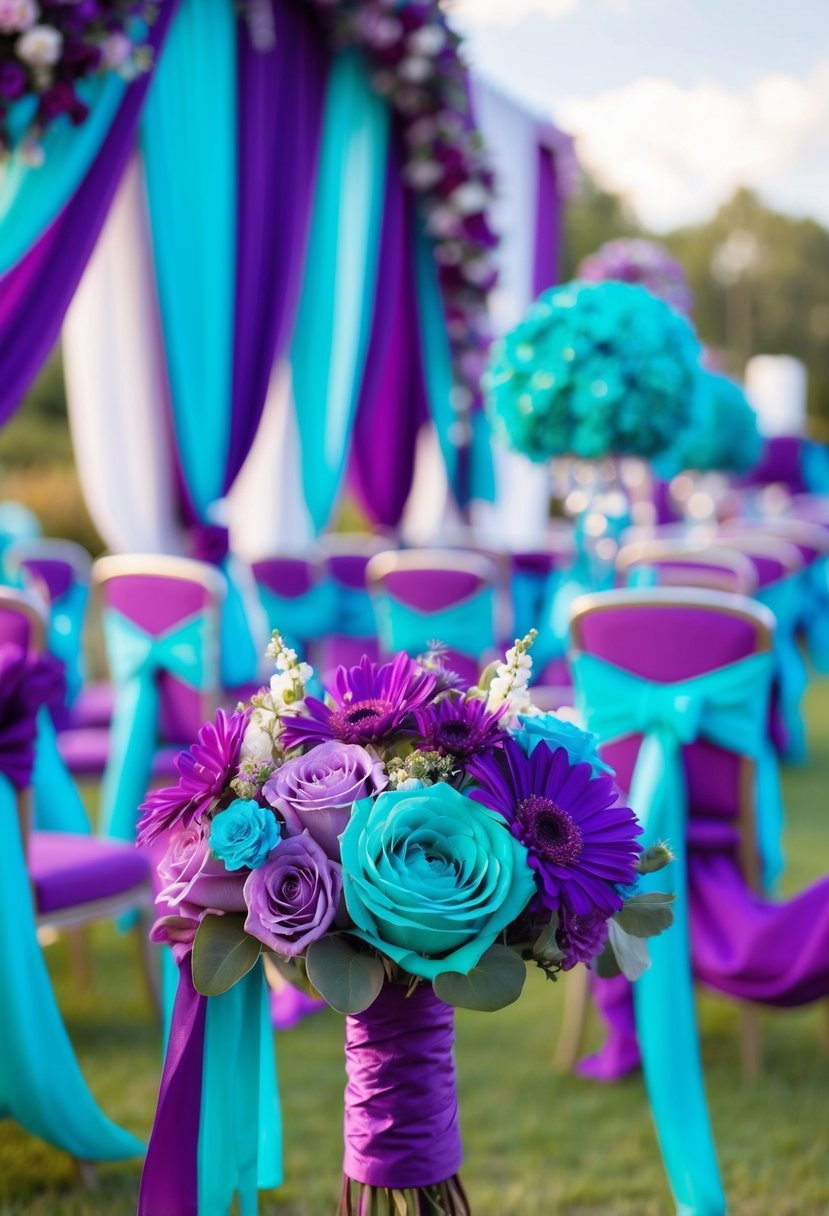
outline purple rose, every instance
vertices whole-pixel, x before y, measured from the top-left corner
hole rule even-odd
[[[244,892],[248,913],[245,925],[246,931],[278,954],[289,957],[301,955],[308,945],[322,937],[331,925],[337,912],[342,890],[342,868],[327,857],[323,850],[306,831],[281,842],[265,865],[251,872],[245,881]]]
[[[175,834],[166,853],[158,866],[158,878],[163,887],[156,899],[158,905],[166,904],[171,911],[181,918],[199,920],[206,910],[218,912],[241,912],[245,910],[244,883],[245,873],[227,871],[223,863],[212,856],[208,839],[197,826],[191,826]]]
[[[359,745],[332,740],[315,747],[306,755],[290,760],[272,775],[263,789],[266,800],[283,815],[289,837],[307,831],[332,859],[339,860],[340,851],[338,838],[346,828],[353,804],[363,798],[379,793],[387,786],[388,780],[381,762],[374,759],[366,749]]]
[[[28,76],[24,68],[16,62],[10,61],[0,64],[0,96],[6,99],[13,100],[22,96],[26,91],[28,83]]]

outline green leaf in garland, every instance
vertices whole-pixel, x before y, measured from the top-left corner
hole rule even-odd
[[[457,972],[444,972],[434,980],[434,991],[439,998],[449,1005],[478,1011],[491,1012],[505,1007],[515,1002],[521,994],[526,976],[526,965],[516,952],[504,945],[496,944],[486,951],[477,965],[465,975]]]
[[[331,935],[320,939],[309,946],[306,955],[306,967],[309,981],[326,1002],[337,1011],[344,1014],[356,1014],[368,1008],[379,994],[385,979],[385,969],[379,957],[356,949],[343,935]]]
[[[631,936],[642,937],[656,936],[669,927],[673,921],[672,904],[675,898],[672,894],[660,892],[653,892],[634,896],[625,903],[624,907],[615,918],[620,927]]]
[[[193,945],[192,962],[193,984],[197,991],[206,996],[218,996],[227,991],[250,971],[259,958],[261,947],[259,942],[244,931],[245,914],[207,915],[198,928]]]

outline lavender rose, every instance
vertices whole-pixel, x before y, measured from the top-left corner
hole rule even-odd
[[[354,802],[382,791],[389,783],[382,764],[360,745],[331,740],[315,747],[307,754],[288,761],[265,784],[263,792],[269,802],[284,818],[288,835],[296,835],[306,830],[333,860],[340,861],[339,837],[346,828]]]
[[[209,841],[199,827],[191,826],[176,833],[164,857],[158,865],[159,879],[163,886],[156,899],[158,905],[166,905],[171,912],[184,919],[201,920],[205,911],[226,912],[240,912],[245,910],[244,884],[245,874],[228,871],[222,862],[212,856]]]
[[[245,881],[244,894],[248,912],[245,924],[245,931],[280,955],[291,957],[301,955],[308,945],[322,937],[335,919],[342,890],[342,868],[329,859],[319,844],[306,831],[282,842],[265,865],[251,872]]]

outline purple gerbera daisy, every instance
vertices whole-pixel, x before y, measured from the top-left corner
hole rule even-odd
[[[149,844],[173,826],[188,826],[191,822],[200,820],[213,801],[223,794],[238,768],[241,746],[248,723],[249,711],[236,711],[229,714],[220,708],[214,722],[207,722],[199,731],[196,743],[176,757],[175,764],[180,776],[176,785],[152,791],[139,809],[142,813],[136,842],[142,845]]]
[[[494,712],[488,712],[484,701],[477,699],[467,700],[446,697],[416,711],[416,722],[423,741],[418,744],[419,749],[458,757],[463,759],[492,750],[507,738],[507,733],[500,725],[500,720],[507,708],[506,703]]]
[[[401,652],[390,662],[379,666],[364,656],[359,666],[338,668],[331,696],[336,705],[333,709],[318,699],[309,696],[305,701],[306,715],[284,715],[283,743],[286,748],[316,744],[334,738],[354,745],[376,742],[410,726],[412,713],[427,703],[434,694],[435,676],[425,672],[407,655]]]
[[[564,955],[562,970],[570,970],[579,963],[588,963],[601,954],[608,937],[608,917],[602,912],[595,912],[585,915],[579,915],[569,912],[565,907],[562,911],[559,927],[556,935],[557,943]]]
[[[515,836],[528,848],[529,864],[536,870],[540,902],[552,911],[562,906],[579,918],[598,911],[609,916],[621,909],[623,901],[615,887],[632,883],[636,876],[635,863],[641,851],[635,839],[642,831],[631,809],[619,803],[616,789],[610,777],[594,774],[590,763],[572,764],[565,748],[553,748],[541,741],[528,757],[514,740],[508,738],[501,751],[472,759],[466,769],[479,788],[469,793],[472,798],[503,814]]]

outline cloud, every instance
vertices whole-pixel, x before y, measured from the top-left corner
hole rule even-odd
[[[754,187],[774,204],[796,211],[829,211],[826,193],[815,190],[818,173],[829,157],[829,59],[802,79],[779,73],[763,75],[745,90],[735,91],[708,79],[683,88],[670,79],[644,76],[623,87],[603,92],[594,98],[571,97],[557,107],[555,119],[576,136],[579,157],[604,185],[626,196],[646,223],[660,230],[705,217],[740,185]]]
[[[469,29],[488,26],[511,27],[530,17],[538,17],[556,20],[564,18],[579,7],[583,0],[452,0],[450,11],[458,19],[458,23]],[[617,6],[620,0],[611,0]]]

